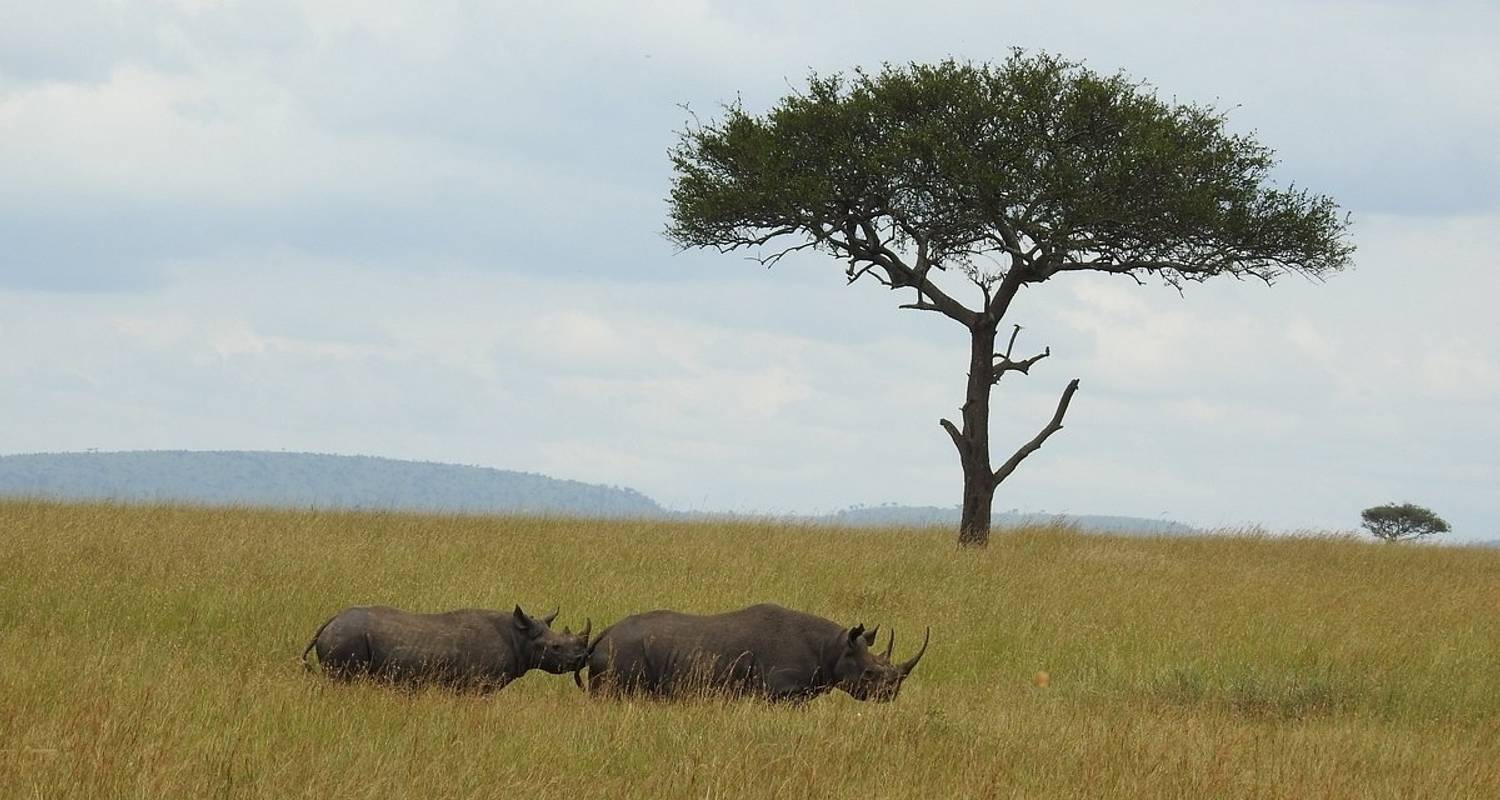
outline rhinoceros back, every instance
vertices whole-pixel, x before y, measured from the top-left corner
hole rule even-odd
[[[591,689],[671,695],[694,691],[763,694],[782,697],[818,693],[820,676],[825,666],[824,646],[837,640],[841,627],[828,620],[768,603],[722,614],[696,615],[664,610],[630,616],[605,630],[593,646],[589,662]]]
[[[336,677],[371,676],[400,681],[431,681],[455,684],[485,684],[502,685],[518,676],[523,671],[504,632],[504,616],[487,610],[466,609],[435,614],[420,614],[387,607],[353,607],[338,614],[324,626],[313,643],[323,670]]]

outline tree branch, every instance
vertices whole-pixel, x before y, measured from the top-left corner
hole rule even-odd
[[[1013,361],[1006,357],[994,365],[993,383],[999,382],[1004,373],[1014,371],[1029,375],[1029,368],[1042,359],[1050,356],[1050,346],[1041,353],[1020,361]]]
[[[1012,333],[1009,338],[1006,350],[1003,355],[1004,360],[1009,360],[1016,340],[1022,328],[1021,324],[1014,324]]]
[[[994,473],[994,483],[998,485],[1009,476],[1026,457],[1040,448],[1049,436],[1062,429],[1062,422],[1072,397],[1079,387],[1079,380],[1075,378],[1068,385],[1061,397],[1052,420],[1034,438],[1019,449],[1003,464]]]
[[[1046,348],[1043,353],[1018,361],[1013,360],[1011,354],[1021,327],[1018,323],[1013,330],[1004,353],[993,355],[998,361],[993,366],[992,383],[998,383],[1005,372],[1016,371],[1029,375],[1029,368],[1042,359],[1050,356],[1050,347]]]
[[[785,257],[791,253],[815,247],[817,243],[816,239],[798,245],[789,247],[768,256],[754,257],[755,261],[768,268],[772,267]]]
[[[926,301],[921,297],[919,291],[919,298],[914,302],[897,306],[901,309],[906,309],[943,312],[943,308]]]
[[[854,260],[866,262],[871,266],[879,266],[886,274],[885,285],[894,288],[909,286],[918,289],[918,301],[905,307],[937,311],[970,328],[978,314],[941,290],[927,277],[927,270],[932,266],[924,247],[919,245],[918,264],[923,268],[919,271],[908,265],[879,239],[879,232],[869,219],[861,219],[847,223],[843,232],[846,238],[841,241],[830,231],[821,232],[821,239],[834,247],[842,249]],[[858,274],[869,271],[868,266]]]
[[[961,433],[955,425],[946,418],[942,418],[939,423],[947,432],[962,456],[967,454],[967,446]]]
[[[1028,266],[1018,261],[1013,261],[1012,267],[1005,274],[986,307],[986,312],[997,322],[1003,318],[1012,300],[1021,287],[1026,281]]]
[[[757,236],[730,234],[726,234],[723,240],[708,244],[721,254],[728,254],[744,248],[764,246],[777,237],[794,233],[798,230],[795,226],[788,225],[769,230],[761,235]],[[790,249],[801,249],[802,246],[795,246]]]
[[[888,279],[870,271],[880,265],[875,262],[868,262],[861,268],[857,270],[853,267],[856,261],[851,260],[850,265],[846,272],[847,283],[852,284],[867,273],[872,274],[875,279],[883,285],[890,287],[891,285]]]

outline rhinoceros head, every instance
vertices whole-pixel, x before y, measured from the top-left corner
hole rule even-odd
[[[542,617],[531,617],[518,604],[513,611],[513,622],[518,632],[525,663],[553,674],[572,672],[582,668],[587,660],[591,621],[587,621],[583,630],[575,635],[566,627],[560,632],[552,630],[551,623],[558,615],[558,609]]]
[[[891,632],[884,652],[878,656],[870,649],[876,642],[879,626],[866,630],[863,625],[858,625],[843,632],[843,649],[834,669],[835,685],[857,699],[883,702],[892,700],[897,696],[903,680],[908,676],[925,653],[930,637],[930,629],[925,633],[922,647],[915,656],[905,662],[895,663],[891,660],[894,643],[894,631]]]

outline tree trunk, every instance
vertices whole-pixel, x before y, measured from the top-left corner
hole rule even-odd
[[[990,530],[992,500],[996,485],[989,452],[989,414],[991,393],[994,382],[994,360],[997,322],[979,322],[971,328],[971,361],[968,377],[965,402],[962,408],[963,429],[956,438],[964,477],[963,500],[958,541],[960,546],[987,546]]]

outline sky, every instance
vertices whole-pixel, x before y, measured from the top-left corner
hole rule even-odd
[[[1069,378],[1081,380],[1064,426],[997,491],[996,510],[1116,514],[1279,531],[1356,529],[1364,507],[1407,500],[1433,508],[1455,527],[1451,539],[1500,539],[1500,149],[1500,6],[1492,2],[824,2],[462,3],[426,0],[92,2],[0,0],[0,453],[159,449],[254,449],[359,454],[490,466],[634,488],[677,510],[813,513],[863,504],[957,505],[962,471],[937,419],[958,414],[967,362],[966,331],[940,316],[896,309],[898,298],[874,283],[845,286],[842,263],[811,254],[766,269],[739,256],[676,249],[663,235],[671,175],[667,152],[691,113],[709,117],[735,99],[759,112],[819,73],[946,58],[998,62],[1014,47],[1043,50],[1148,81],[1162,97],[1228,109],[1230,125],[1277,151],[1276,181],[1331,195],[1353,216],[1354,268],[1320,283],[1289,277],[1270,287],[1222,278],[1183,291],[1106,276],[1066,275],[1022,292],[1009,317],[1024,326],[1017,351],[1053,353],[1026,376],[1010,375],[995,394],[991,445],[999,461],[1044,425]]]

